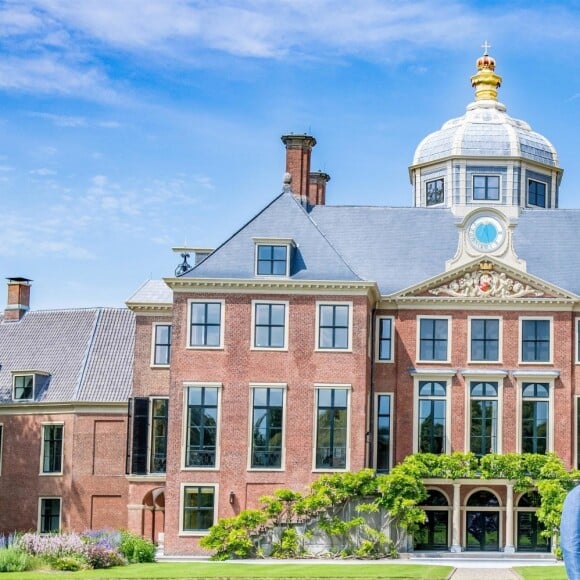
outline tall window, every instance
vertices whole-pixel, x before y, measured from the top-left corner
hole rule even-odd
[[[446,361],[448,358],[448,319],[442,319],[420,318],[420,343],[419,348],[420,360],[427,361]]]
[[[61,508],[61,498],[40,498],[39,531],[41,534],[54,533],[58,533],[60,530]]]
[[[541,207],[546,207],[546,185],[545,183],[529,179],[528,184],[528,204],[531,205]]]
[[[390,471],[391,437],[391,395],[379,395],[377,398],[377,418],[376,427],[377,431],[376,444],[376,472],[383,473]]]
[[[171,324],[154,324],[154,341],[153,364],[156,365],[169,365],[170,363],[171,329]]]
[[[419,452],[440,454],[446,452],[445,438],[446,440],[446,394],[447,386],[445,382],[433,381],[419,381]]]
[[[522,453],[534,453],[545,454],[548,450],[549,443],[548,439],[549,427],[549,383],[523,383],[522,388]]]
[[[316,469],[345,469],[347,457],[348,389],[334,388],[318,388],[317,393],[317,415],[316,438]]]
[[[14,376],[14,383],[13,400],[30,400],[34,398],[34,375],[30,374],[31,375],[18,375]]]
[[[256,269],[257,275],[272,275],[283,276],[288,275],[288,253],[289,247],[286,245],[257,245],[257,264]]]
[[[167,440],[168,420],[168,399],[151,399],[151,433],[150,456],[150,472],[155,473],[166,473]]]
[[[217,427],[218,399],[218,387],[188,387],[187,392],[187,430],[186,457],[185,461],[186,467],[200,467],[211,468],[216,466]]]
[[[393,318],[380,318],[379,321],[378,348],[378,359],[382,361],[391,361],[393,356],[392,354],[393,338]]]
[[[470,451],[479,457],[489,453],[496,453],[498,450],[497,442],[498,430],[498,382],[472,382],[470,385]]]
[[[254,347],[259,348],[285,348],[285,343],[286,304],[260,303],[254,303]]]
[[[318,335],[318,347],[321,349],[349,349],[349,318],[350,306],[345,304],[338,305],[334,304],[319,304]]]
[[[283,410],[284,388],[259,387],[252,388],[253,394],[252,423],[252,441],[251,468],[280,468],[282,464],[283,422]]]
[[[156,398],[136,397],[130,401],[130,416],[132,420],[132,429],[131,462],[128,471],[133,474],[166,473],[167,436],[168,420],[168,398]]]
[[[443,203],[444,199],[444,179],[440,178],[426,182],[426,205],[429,206],[438,204]]]
[[[543,320],[525,319],[521,321],[522,337],[521,348],[522,362],[549,362],[551,357],[550,340],[550,320]]]
[[[214,524],[215,504],[215,487],[207,485],[186,485],[183,489],[183,532],[191,531],[193,532],[200,531],[206,531]]]
[[[64,425],[60,424],[48,424],[43,426],[43,440],[42,451],[43,455],[42,464],[42,473],[47,474],[62,473],[63,432]]]
[[[221,343],[222,307],[222,302],[191,302],[191,317],[190,340],[190,346],[199,347],[219,347]]]
[[[471,361],[499,361],[499,319],[471,319]]]
[[[473,200],[499,200],[499,190],[500,180],[499,176],[485,175],[477,175],[473,177]]]

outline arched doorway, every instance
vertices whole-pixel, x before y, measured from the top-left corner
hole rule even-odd
[[[522,495],[518,501],[516,509],[517,513],[517,540],[516,547],[517,551],[526,552],[550,552],[551,548],[551,543],[550,538],[542,537],[541,532],[545,529],[538,520],[536,513],[541,504],[541,499],[538,491],[531,491]]]
[[[466,550],[475,551],[499,551],[500,539],[500,518],[499,501],[496,495],[490,491],[486,490],[477,490],[468,498],[466,509]]]
[[[162,544],[164,536],[165,513],[165,487],[159,487],[148,492],[143,498],[142,535],[157,544]]]
[[[428,497],[421,506],[425,510],[426,516],[426,520],[414,536],[414,546],[415,550],[447,550],[449,546],[449,503],[447,498],[442,492],[433,489],[428,491]]]

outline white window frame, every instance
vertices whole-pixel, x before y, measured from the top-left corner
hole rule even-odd
[[[65,436],[65,423],[61,421],[54,422],[41,422],[41,441],[40,462],[39,475],[44,477],[49,476],[59,476],[63,475],[64,465],[64,458]],[[44,455],[45,439],[44,434],[45,428],[52,426],[62,426],[62,438],[61,461],[61,470],[58,472],[43,472],[44,462]]]
[[[424,193],[425,207],[440,207],[444,205],[446,201],[446,193],[445,178],[442,174],[440,177],[425,178],[423,181],[424,189]],[[428,205],[427,192],[428,194],[428,185],[437,181],[443,181],[443,201],[435,204]]]
[[[534,373],[533,371],[518,370],[511,372],[516,379],[517,388],[516,399],[516,453],[522,453],[522,441],[523,397],[523,383],[548,383],[549,394],[547,399],[549,407],[548,412],[548,419],[549,423],[548,434],[548,443],[546,453],[553,452],[554,446],[555,408],[554,410],[555,392],[555,380],[559,375],[559,371],[540,373]],[[532,400],[545,401],[545,398],[539,399]]]
[[[223,384],[215,382],[197,382],[187,381],[183,383],[183,400],[182,423],[181,463],[181,471],[218,471],[220,468],[221,428],[222,398]],[[216,450],[215,465],[211,467],[203,467],[197,466],[187,467],[185,462],[187,450],[187,434],[188,388],[199,388],[201,387],[218,388],[217,399],[217,417],[216,440]]]
[[[470,450],[471,416],[471,383],[476,382],[498,382],[497,407],[497,450],[495,453],[503,453],[503,418],[504,380],[507,376],[507,371],[499,371],[487,370],[483,371],[473,370],[463,370],[462,373],[465,383],[465,433],[464,448],[466,452]],[[478,397],[478,401],[485,399],[490,400],[493,398],[487,397]]]
[[[172,327],[172,322],[154,322],[152,326],[151,355],[150,366],[154,368],[170,368],[171,344],[173,336]],[[169,361],[168,363],[156,363],[155,360],[156,338],[156,331],[158,326],[168,326],[170,329],[170,336],[169,351],[168,355]],[[188,328],[189,332],[190,332],[190,327]]]
[[[37,373],[31,371],[27,372],[23,371],[21,372],[14,372],[12,376],[12,399],[14,402],[35,401],[36,389]],[[33,380],[32,387],[32,396],[29,398],[15,398],[16,378],[19,377],[25,377],[27,376],[32,376]]]
[[[526,207],[531,208],[544,208],[544,209],[549,207],[549,199],[550,195],[549,182],[541,179],[536,178],[532,177],[527,177],[526,181],[525,196],[526,203]],[[529,187],[531,181],[545,185],[545,202],[544,206],[540,206],[529,202]]]
[[[316,301],[315,305],[316,307],[315,342],[315,352],[328,352],[335,353],[352,352],[353,320],[354,309],[353,308],[353,301]],[[348,344],[347,348],[343,348],[321,347],[319,343],[320,341],[320,312],[321,306],[348,306],[348,324],[347,337]]]
[[[224,350],[225,300],[223,299],[203,298],[205,299],[188,299],[187,304],[187,321],[186,344],[186,349],[191,350]],[[220,340],[218,345],[212,345],[208,346],[204,345],[191,345],[191,316],[192,304],[207,304],[209,303],[218,303],[221,305],[220,310]]]
[[[180,484],[179,517],[179,536],[196,537],[208,535],[209,530],[184,530],[184,500],[185,488],[190,487],[214,487],[214,511],[213,526],[218,520],[219,492],[219,484],[211,482],[183,482]]]
[[[250,383],[248,422],[248,436],[247,459],[247,470],[254,472],[280,472],[285,471],[286,445],[286,429],[287,407],[287,383]],[[263,388],[282,389],[282,431],[281,454],[281,463],[280,467],[268,468],[270,467],[252,467],[253,431],[253,419],[254,397],[254,390],[257,388]]]
[[[260,278],[286,278],[290,277],[292,257],[293,252],[292,251],[295,246],[295,241],[291,238],[269,238],[253,238],[255,246],[254,255],[254,275]],[[258,248],[261,246],[282,246],[286,247],[286,264],[285,273],[281,275],[277,274],[258,274]]]
[[[446,403],[445,408],[446,415],[445,434],[445,449],[444,454],[451,454],[451,398],[452,378],[456,373],[455,369],[443,370],[436,369],[435,371],[427,369],[423,371],[415,370],[412,374],[414,379],[413,386],[413,453],[419,453],[419,434],[420,430],[419,417],[419,387],[421,382],[444,382],[446,386],[446,390],[445,399]],[[433,397],[437,399],[443,399],[443,397]]]
[[[573,398],[574,429],[573,433],[574,441],[573,450],[574,456],[572,464],[575,469],[579,469],[580,463],[578,460],[578,455],[580,451],[578,444],[578,438],[580,427],[580,414],[578,411],[578,406],[580,399],[580,395],[575,395]]]
[[[340,384],[314,383],[313,423],[312,440],[312,473],[319,473],[348,472],[350,469],[351,443],[351,416],[352,384]],[[347,390],[347,420],[346,443],[346,459],[344,468],[316,468],[316,461],[317,438],[318,420],[318,391],[324,389],[334,389]]]
[[[389,457],[389,474],[392,470],[393,466],[394,434],[394,413],[395,409],[394,405],[395,397],[395,393],[389,392],[379,392],[375,393],[374,410],[374,438],[373,461],[373,465],[376,471],[378,460],[378,423],[379,401],[379,397],[384,396],[388,396],[390,399],[390,434]]]
[[[37,530],[39,534],[43,535],[47,535],[53,532],[41,532],[42,514],[42,504],[43,500],[50,500],[59,499],[59,532],[62,531],[62,513],[63,505],[62,497],[58,496],[41,496],[38,498],[37,513]]]
[[[433,364],[450,364],[450,358],[452,339],[452,316],[447,315],[443,316],[439,315],[418,315],[416,318],[416,360],[417,362]],[[447,355],[445,360],[422,359],[420,358],[421,352],[421,324],[422,320],[447,320]]]
[[[519,329],[518,352],[518,363],[521,365],[531,365],[540,366],[553,365],[554,345],[554,321],[553,316],[521,316],[519,319]],[[548,321],[550,329],[549,336],[550,345],[549,346],[549,361],[524,361],[522,356],[523,354],[523,321]]]
[[[394,364],[395,340],[395,320],[394,316],[387,316],[379,315],[377,319],[375,339],[375,362],[383,364]],[[391,321],[391,330],[390,349],[389,358],[385,359],[380,359],[380,339],[381,321],[387,319]]]
[[[575,364],[580,364],[580,317],[575,317]]]
[[[288,351],[289,319],[289,301],[254,300],[251,301],[251,335],[250,350],[269,351]],[[279,305],[284,306],[284,343],[282,347],[275,347],[269,346],[263,347],[255,345],[256,327],[256,311],[258,305]]]
[[[496,205],[501,204],[502,194],[502,175],[498,173],[471,173],[471,204],[481,204]],[[489,199],[475,199],[475,177],[498,177],[498,198],[493,200]]]
[[[495,363],[501,363],[503,359],[503,317],[499,316],[481,316],[468,316],[468,363],[478,364]],[[472,322],[475,320],[498,320],[498,358],[495,360],[473,360],[472,355]]]

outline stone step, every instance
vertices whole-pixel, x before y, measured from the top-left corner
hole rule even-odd
[[[467,559],[490,560],[509,560],[552,561],[556,564],[557,560],[552,553],[531,552],[519,552],[511,553],[501,552],[479,551],[450,552],[448,551],[417,551],[404,554],[400,554],[400,558],[404,558],[413,560],[428,559],[462,560]]]

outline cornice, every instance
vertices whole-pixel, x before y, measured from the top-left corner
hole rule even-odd
[[[250,291],[257,294],[287,293],[294,294],[340,294],[349,295],[356,294],[372,296],[376,301],[380,295],[376,282],[370,281],[303,280],[285,279],[243,279],[221,278],[187,278],[164,278],[164,282],[175,292],[185,292],[190,293],[195,292],[236,293]]]
[[[29,415],[52,414],[65,414],[69,415],[74,414],[110,414],[126,416],[128,402],[116,402],[112,403],[102,402],[91,402],[55,403],[0,403],[0,416],[5,415]]]
[[[138,314],[164,314],[172,311],[173,305],[172,303],[134,303],[126,302],[127,307],[132,311]]]

